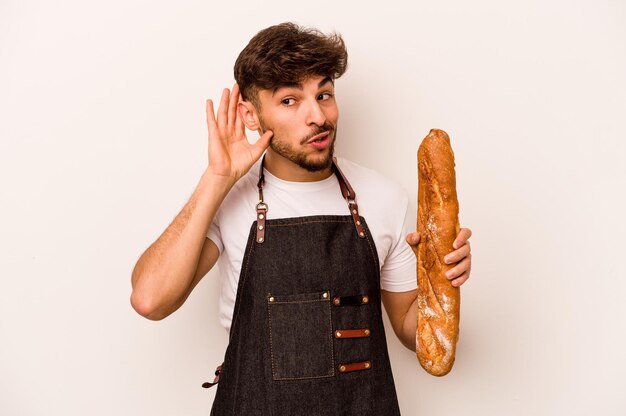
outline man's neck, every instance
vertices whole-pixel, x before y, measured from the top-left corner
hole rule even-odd
[[[272,175],[286,181],[295,182],[311,182],[320,181],[325,179],[332,175],[333,171],[331,166],[323,170],[312,172],[281,156],[277,154],[270,148],[268,148],[264,163],[264,168],[268,170]]]

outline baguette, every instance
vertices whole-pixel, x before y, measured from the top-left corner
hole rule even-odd
[[[455,360],[455,353],[459,332],[460,304],[460,288],[452,286],[444,274],[455,265],[446,265],[442,258],[453,250],[453,243],[460,229],[458,217],[459,208],[457,199],[454,156],[448,135],[442,130],[432,129],[422,142],[418,150],[418,196],[417,229],[421,237],[416,253],[417,257],[418,305],[416,343],[416,353],[421,366],[430,374],[437,376],[444,376],[451,370]]]

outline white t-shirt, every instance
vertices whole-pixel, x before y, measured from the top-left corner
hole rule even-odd
[[[402,292],[416,289],[416,262],[414,253],[404,238],[415,227],[408,224],[408,199],[406,193],[399,185],[376,172],[344,159],[338,157],[338,165],[355,192],[360,214],[365,219],[373,238],[379,258],[382,289],[393,292]],[[257,186],[260,162],[257,162],[244,177],[239,180],[228,194],[219,209],[206,235],[218,246],[220,253],[218,264],[221,287],[219,306],[219,321],[228,331],[231,324],[241,267],[251,225],[256,219],[256,205],[259,200]],[[334,174],[319,182],[292,182],[281,180],[265,170],[264,200],[268,206],[267,219],[286,218],[319,215],[350,215],[346,201],[342,196],[338,180]]]

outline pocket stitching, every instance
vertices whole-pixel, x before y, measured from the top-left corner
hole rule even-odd
[[[289,380],[295,380],[314,379],[334,377],[335,375],[334,344],[332,334],[332,311],[330,301],[330,296],[326,299],[322,298],[313,300],[293,301],[277,301],[275,300],[271,302],[267,299],[268,325],[270,344],[270,357],[272,372],[272,377],[274,381]],[[275,304],[304,303],[312,303],[315,302],[328,302],[327,305],[329,320],[329,325],[330,331],[328,331],[329,347],[329,351],[331,366],[331,371],[328,375],[323,375],[299,377],[276,377],[276,371],[274,361],[273,340],[272,327],[271,322],[272,322],[270,305]]]

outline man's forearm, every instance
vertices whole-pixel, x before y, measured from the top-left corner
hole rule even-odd
[[[132,288],[131,303],[140,314],[151,319],[161,319],[176,310],[188,294],[196,272],[202,248],[204,244],[207,230],[224,198],[234,183],[230,178],[212,175],[206,170],[189,200],[172,222],[161,235],[143,254],[138,261],[132,273]]]
[[[381,293],[383,302],[388,316],[394,332],[403,345],[412,350],[415,351],[417,323],[417,290],[413,290],[405,292],[393,292],[382,290]]]
[[[417,320],[417,298],[411,305],[404,317],[401,329],[397,335],[400,340],[404,346],[413,351],[417,350],[416,349],[416,342]]]

